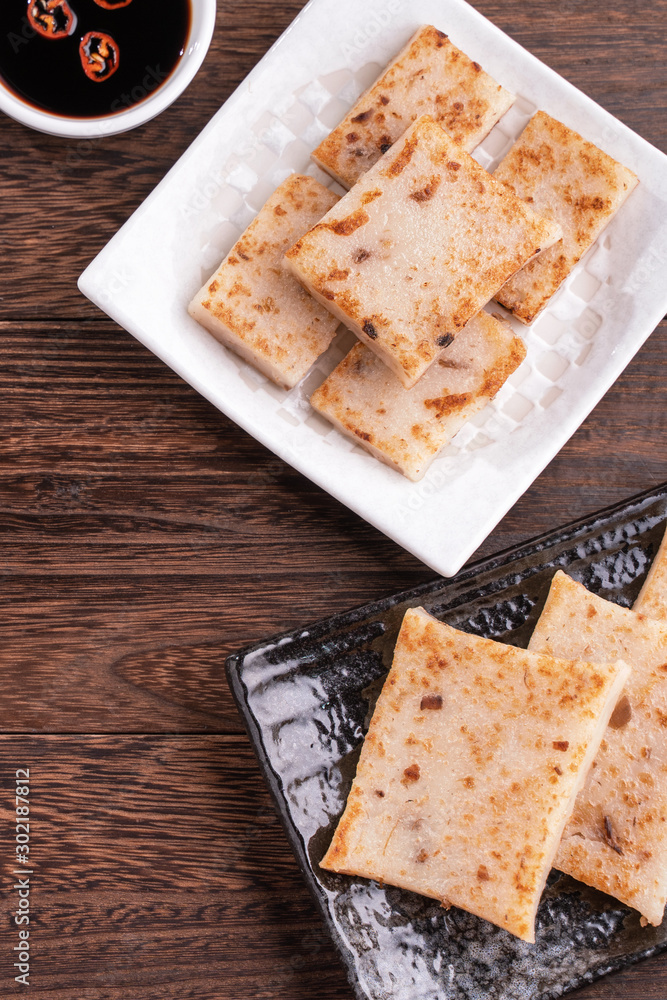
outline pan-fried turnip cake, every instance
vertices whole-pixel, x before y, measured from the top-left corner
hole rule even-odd
[[[419,116],[429,114],[468,152],[472,152],[516,99],[453,44],[444,33],[429,24],[419,29],[372,87],[363,96],[338,126],[313,153],[314,161],[347,188],[351,187],[390,147]]]
[[[525,357],[525,347],[508,325],[482,311],[472,319],[414,387],[406,389],[399,380],[366,345],[358,343],[312,396],[311,405],[342,431],[351,436],[375,456],[414,481],[421,479],[429,464],[465,422],[487,404]]]
[[[591,143],[542,111],[538,111],[494,173],[495,178],[508,186],[512,192],[529,203],[535,211],[558,222],[563,229],[563,239],[528,264],[506,284],[495,298],[522,322],[531,323],[582,257],[586,253],[638,183],[636,175]]]
[[[620,657],[633,667],[623,697],[615,710],[594,763],[563,836],[555,863],[555,867],[637,909],[653,925],[661,924],[667,896],[667,627],[598,597],[559,571],[553,580],[548,600],[530,641],[528,649],[557,656],[576,657],[607,662]]]
[[[189,313],[219,340],[284,388],[291,388],[300,381],[317,358],[329,347],[339,322],[311,297],[284,267],[284,252],[335,204],[339,197],[309,176],[291,175],[273,194],[214,274],[189,305]]]
[[[628,674],[625,664],[595,665],[555,659],[457,631],[417,608],[406,613],[396,646],[393,664],[375,709],[346,807],[322,866],[329,870],[383,881],[458,906],[491,921],[527,941],[534,941],[535,912],[564,826]]]
[[[287,254],[288,265],[309,291],[362,339],[408,387],[413,386],[460,330],[521,266],[561,237],[560,225],[542,218],[485,171],[428,116],[420,118],[313,229],[300,239]]]

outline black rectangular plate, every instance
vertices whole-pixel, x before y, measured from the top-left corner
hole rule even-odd
[[[633,604],[660,543],[667,519],[667,485],[470,567],[451,580],[439,580],[257,645],[230,657],[226,664],[229,682],[296,856],[345,965],[358,1000],[548,1000],[667,947],[667,926],[642,928],[637,914],[606,896],[553,871],[538,910],[536,945],[529,945],[490,924],[455,908],[446,911],[426,898],[388,886],[326,872],[318,867],[345,803],[374,698],[391,663],[396,636],[406,609],[419,605],[454,628],[526,647],[556,569],[562,569],[595,593],[628,608]]]

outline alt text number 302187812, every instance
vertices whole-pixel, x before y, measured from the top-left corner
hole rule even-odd
[[[17,894],[17,903],[13,920],[18,930],[18,939],[13,948],[15,959],[13,965],[17,972],[14,981],[26,986],[30,985],[30,943],[29,939],[30,907],[30,878],[33,874],[32,864],[29,857],[30,851],[30,830],[29,826],[30,806],[30,773],[28,768],[16,770],[15,777],[16,788],[15,793],[15,847],[16,865],[14,873],[17,879],[13,887]]]

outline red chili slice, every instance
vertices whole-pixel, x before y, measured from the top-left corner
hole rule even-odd
[[[84,71],[89,78],[97,83],[105,80],[115,73],[119,65],[119,49],[117,44],[110,35],[100,32],[90,31],[80,40],[79,51],[81,60]]]
[[[41,35],[49,39],[57,39],[66,37],[72,34],[76,28],[77,20],[76,14],[72,10],[67,0],[30,0],[27,13],[29,24]]]
[[[133,1],[131,0],[108,0],[94,0],[98,5],[104,9],[113,10],[129,5]]]

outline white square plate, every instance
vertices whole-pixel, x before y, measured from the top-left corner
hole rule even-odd
[[[667,311],[667,158],[522,48],[461,0],[312,0],[138,210],[84,272],[79,281],[81,291],[171,367],[205,397],[275,453],[444,576],[453,576],[559,450],[613,383]],[[641,184],[531,329],[514,324],[526,342],[529,357],[491,404],[462,430],[417,485],[386,467],[339,434],[309,408],[308,396],[342,356],[351,334],[343,333],[297,389],[284,393],[217,342],[188,316],[186,307],[278,184],[295,169],[333,183],[309,162],[309,154],[422,23],[433,23],[519,99],[474,154],[482,165],[493,170],[538,107],[564,122],[638,174]]]

